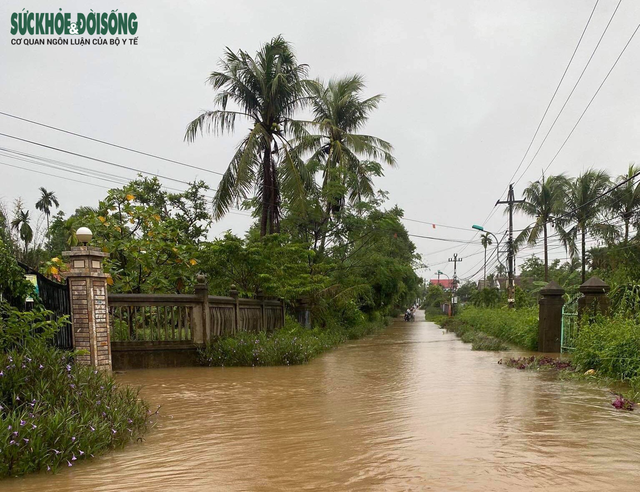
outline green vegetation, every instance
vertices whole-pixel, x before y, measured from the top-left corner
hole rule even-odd
[[[579,368],[584,370],[593,369],[602,375],[622,380],[640,380],[640,323],[635,319],[622,316],[616,316],[612,318],[600,317],[592,323],[585,322],[581,325],[577,339],[576,348],[573,354],[573,361]]]
[[[348,340],[355,340],[382,330],[388,323],[390,319],[361,322],[352,326],[335,326],[325,329],[316,328],[311,330],[302,327],[291,319],[287,318],[285,327],[272,333],[239,333],[233,336],[221,338],[210,343],[200,352],[200,359],[203,365],[216,366],[257,366],[292,365],[305,363],[320,354]]]
[[[106,450],[121,446],[137,438],[148,427],[148,407],[139,399],[136,390],[118,387],[112,377],[87,367],[73,364],[73,354],[54,349],[46,343],[65,320],[50,321],[50,313],[45,311],[21,312],[0,303],[0,408],[0,477],[20,475],[40,470],[55,471],[61,467],[71,467],[79,460],[86,459]]]
[[[513,345],[529,350],[537,350],[538,321],[538,308],[526,308],[511,310],[499,308],[481,308],[473,306],[467,306],[458,316],[459,320],[471,326],[474,330],[479,331]]]
[[[436,321],[447,331],[455,333],[463,342],[472,344],[472,350],[495,351],[501,351],[508,350],[509,346],[502,341],[478,330],[473,326],[457,318],[452,318],[444,317]]]

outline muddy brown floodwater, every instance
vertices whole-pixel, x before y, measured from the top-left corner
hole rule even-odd
[[[132,371],[118,377],[124,383],[143,386],[142,394],[152,405],[162,404],[161,418],[143,442],[67,469],[54,476],[42,474],[0,482],[0,491],[253,491],[346,490],[369,491],[514,491],[549,490],[568,491],[640,490],[640,415],[614,410],[608,393],[576,382],[562,382],[538,373],[522,372],[496,364],[501,354],[477,352],[429,322],[396,323],[382,334],[342,346],[304,366],[264,368],[194,368]]]

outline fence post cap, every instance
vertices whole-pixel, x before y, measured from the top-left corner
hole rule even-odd
[[[200,273],[196,275],[196,280],[198,284],[202,284],[206,283],[206,276],[202,273]]]
[[[593,276],[584,283],[580,285],[579,289],[581,293],[586,294],[601,294],[609,292],[610,288],[608,284],[599,278],[595,276]]]
[[[540,293],[544,296],[560,296],[564,295],[565,291],[558,283],[552,280],[546,286],[541,289]]]
[[[239,294],[237,287],[234,283],[230,286],[230,290],[229,293],[230,297],[237,298]]]

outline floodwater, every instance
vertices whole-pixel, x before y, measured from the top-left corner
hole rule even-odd
[[[143,386],[143,395],[152,405],[162,404],[157,425],[141,443],[79,464],[54,476],[43,474],[0,482],[1,492],[26,491],[299,491],[303,490],[362,491],[514,491],[551,490],[574,491],[640,490],[640,415],[613,409],[609,393],[580,383],[557,381],[547,375],[510,369],[496,363],[501,354],[472,351],[452,334],[445,334],[435,324],[398,322],[380,335],[347,344],[303,366],[266,368],[194,368],[132,371],[118,377],[122,382]]]

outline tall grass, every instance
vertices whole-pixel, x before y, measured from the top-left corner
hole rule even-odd
[[[305,363],[322,353],[348,340],[358,339],[381,330],[388,324],[388,320],[380,320],[361,323],[350,327],[334,327],[323,329],[306,329],[302,327],[291,318],[287,318],[284,328],[271,333],[256,333],[242,332],[232,336],[220,338],[209,343],[199,353],[201,364],[211,366],[259,366],[292,365]]]
[[[598,318],[592,323],[585,322],[580,326],[573,355],[574,363],[581,369],[595,369],[602,375],[622,380],[630,380],[636,383],[640,382],[640,324],[638,320],[620,316],[611,318],[603,317]]]
[[[508,343],[530,350],[537,350],[538,322],[538,311],[537,307],[515,309],[497,308],[484,308],[467,305],[457,317],[461,321],[471,326],[475,331],[479,331]]]

